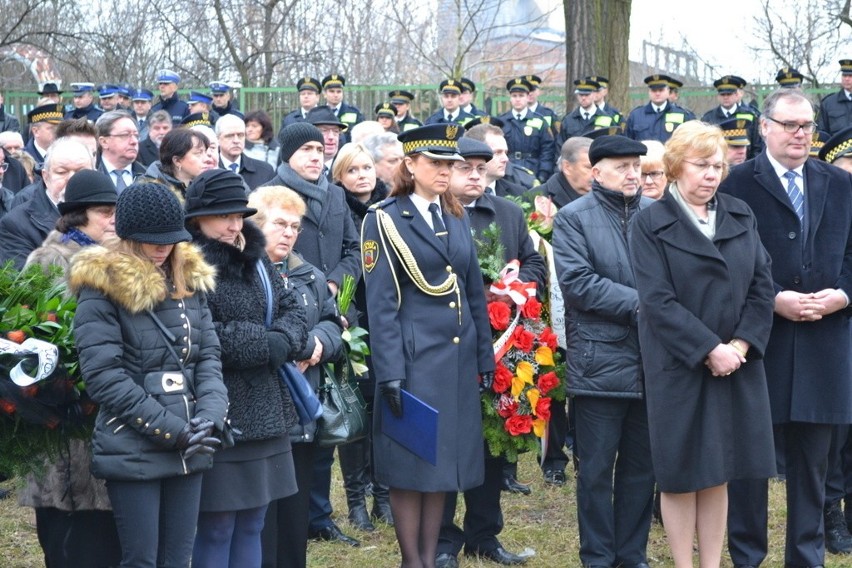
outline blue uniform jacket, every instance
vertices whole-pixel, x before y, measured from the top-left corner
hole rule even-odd
[[[662,112],[656,113],[650,102],[632,110],[628,116],[625,135],[637,141],[648,140],[655,140],[665,143],[677,127],[684,122],[695,119],[694,115],[686,109],[675,104],[668,102]]]
[[[499,117],[504,123],[503,129],[509,152],[509,157],[511,162],[532,171],[539,182],[544,183],[553,172],[555,164],[555,143],[545,119],[542,115],[528,111],[524,119],[518,121],[513,110],[503,114]]]

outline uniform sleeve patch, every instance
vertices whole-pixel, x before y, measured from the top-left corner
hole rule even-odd
[[[363,261],[364,269],[369,273],[375,268],[379,255],[379,250],[378,243],[373,240],[368,240],[363,243],[362,248]]]

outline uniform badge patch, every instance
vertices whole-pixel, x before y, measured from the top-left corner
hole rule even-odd
[[[527,136],[531,136],[533,133],[533,128],[529,126],[525,126],[523,130],[525,135]]]
[[[366,271],[370,273],[376,265],[379,255],[379,250],[378,243],[372,239],[364,242],[362,246],[363,264]]]

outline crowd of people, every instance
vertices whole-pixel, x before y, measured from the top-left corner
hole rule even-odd
[[[297,83],[300,104],[276,129],[265,110],[238,111],[224,82],[178,98],[179,75],[166,69],[156,75],[160,94],[111,85],[74,84],[73,109],[64,110],[57,86],[45,85],[21,135],[19,123],[0,111],[0,260],[18,271],[28,265],[57,266],[78,302],[74,330],[82,377],[99,410],[90,442],[77,440],[26,479],[19,503],[35,509],[39,542],[50,567],[305,567],[310,538],[359,547],[360,541],[334,521],[330,495],[335,450],[316,443],[317,422],[302,421],[279,369],[291,364],[318,393],[326,364],[345,357],[344,330],[357,325],[369,330],[368,373],[357,382],[373,418],[369,437],[337,448],[351,529],[370,532],[378,522],[393,526],[404,568],[455,568],[462,552],[504,565],[524,564],[528,557],[503,548],[501,491],[529,493],[510,462],[489,452],[482,437],[481,394],[495,386],[495,354],[487,304],[494,299],[477,257],[477,240],[497,225],[504,262],[518,261],[518,276],[544,299],[556,285],[564,303],[562,347],[568,402],[553,405],[541,467],[545,484],[564,486],[572,460],[576,483],[580,565],[591,568],[645,568],[656,495],[675,567],[693,567],[696,535],[701,568],[720,567],[725,545],[736,568],[759,567],[768,553],[768,479],[781,475],[787,482],[786,567],[824,567],[826,553],[852,553],[852,394],[849,309],[852,290],[852,60],[843,60],[840,91],[815,104],[799,88],[802,77],[795,69],[783,68],[761,111],[741,101],[745,80],[729,74],[714,82],[720,103],[700,119],[677,103],[678,80],[658,74],[647,77],[649,102],[624,115],[606,100],[608,80],[598,75],[574,80],[577,106],[562,118],[536,101],[541,79],[531,74],[506,83],[512,110],[493,118],[472,105],[473,81],[452,78],[439,83],[442,108],[421,123],[409,114],[413,93],[394,89],[369,119],[344,100],[345,77],[303,78]],[[425,407],[437,412],[433,459],[399,443],[391,428]],[[553,208],[552,249],[539,245],[522,206],[543,199]],[[348,279],[357,283],[351,309],[340,314],[336,298]],[[467,504],[461,528],[454,521],[459,492]]]

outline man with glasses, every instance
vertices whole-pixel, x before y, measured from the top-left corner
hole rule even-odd
[[[494,156],[491,148],[485,143],[465,136],[459,140],[459,152],[466,161],[453,163],[449,185],[449,190],[465,208],[470,220],[471,227],[478,239],[493,222],[500,228],[500,241],[504,248],[504,261],[520,260],[519,280],[536,283],[537,289],[543,290],[548,275],[544,260],[534,247],[528,232],[523,212],[519,206],[504,198],[485,193],[487,178],[487,163]],[[503,528],[503,518],[500,502],[502,480],[503,458],[491,456],[486,443],[485,453],[485,479],[482,485],[464,492],[465,512],[462,531],[454,522],[457,493],[447,493],[435,568],[454,568],[458,566],[457,556],[464,546],[467,555],[476,555],[504,565],[525,564],[526,558],[506,551],[496,537]]]
[[[159,110],[164,110],[168,112],[172,120],[173,126],[180,126],[184,118],[190,114],[189,108],[186,102],[180,100],[177,91],[181,78],[177,73],[171,70],[164,69],[159,71],[157,75],[158,88],[160,93],[159,100],[151,107],[151,112],[155,112]]]
[[[815,127],[813,105],[799,89],[780,89],[767,97],[759,126],[766,145],[763,154],[734,168],[719,189],[744,200],[754,212],[762,242],[772,259],[772,272],[776,290],[774,323],[764,358],[773,422],[784,437],[785,449],[787,505],[786,566],[815,567],[825,566],[825,533],[823,521],[826,475],[833,426],[852,423],[852,358],[848,308],[852,285],[852,178],[848,173],[816,159],[808,159]],[[767,552],[767,480],[736,480],[729,484],[729,547],[735,567],[759,566]]]
[[[98,160],[97,169],[109,176],[116,188],[118,195],[137,178],[145,173],[145,167],[136,160],[139,148],[139,136],[135,121],[130,117],[126,111],[111,111],[102,115],[95,124],[98,131],[98,145],[100,149],[100,155]]]

